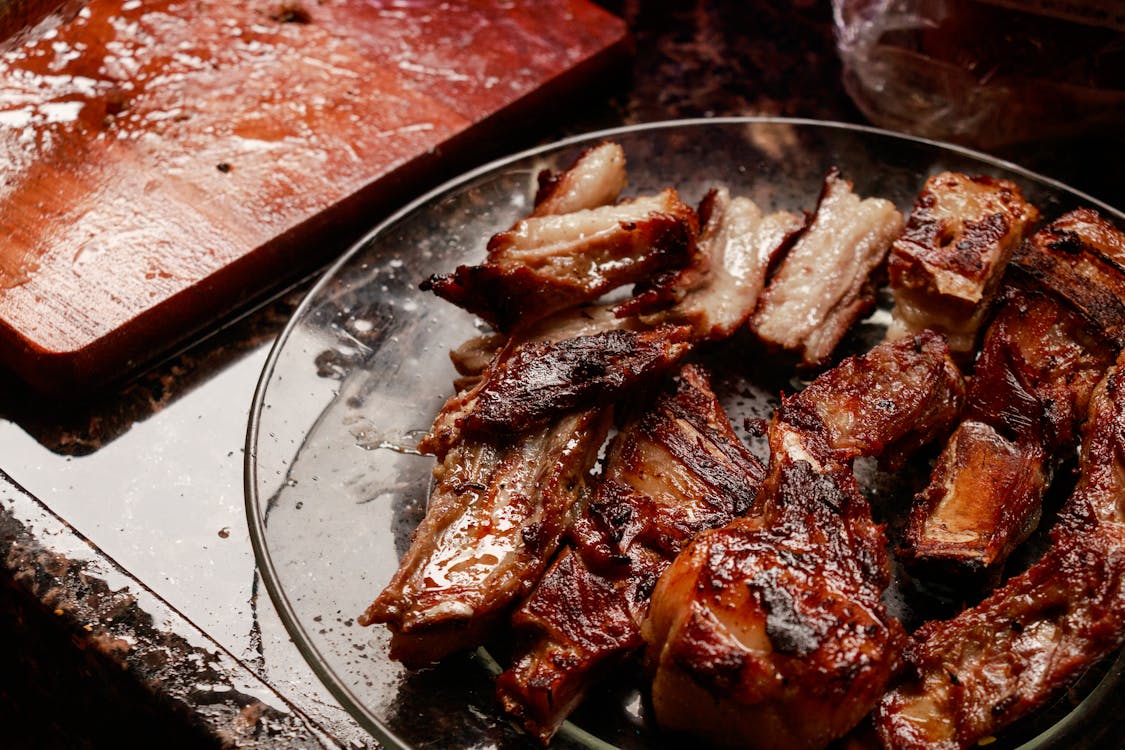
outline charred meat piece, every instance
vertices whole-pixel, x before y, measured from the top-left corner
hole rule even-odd
[[[979,604],[946,621],[927,623],[914,634],[907,656],[906,679],[883,698],[876,713],[876,725],[886,747],[948,750],[970,747],[1045,704],[1095,662],[1125,644],[1125,369],[1120,361],[1092,396],[1080,460],[1082,473],[1076,490],[1064,505],[1047,553],[1025,573],[1012,578]]]
[[[618,286],[639,281],[661,269],[685,265],[693,257],[698,228],[695,213],[670,189],[654,196],[646,196],[614,205],[562,214],[533,215],[491,238],[486,261],[480,265],[458,267],[452,274],[432,276],[422,287],[479,316],[501,330],[508,331],[517,323],[526,324],[566,308],[590,302]]]
[[[929,486],[915,499],[904,540],[904,556],[920,573],[935,571],[994,576],[1013,549],[1033,531],[1040,518],[1043,493],[1065,455],[1073,450],[1091,391],[1115,359],[1124,329],[1113,328],[1125,308],[1125,273],[1116,264],[1125,257],[1125,237],[1090,211],[1080,210],[1067,215],[1038,232],[1016,251],[1012,262],[1027,289],[1010,288],[986,334],[971,386],[964,420],[977,424],[960,428],[939,459]]]
[[[893,244],[888,263],[889,280],[896,300],[888,338],[894,339],[929,328],[946,334],[954,354],[969,355],[975,350],[976,335],[1013,252],[1040,217],[1036,208],[1027,202],[1016,184],[985,176],[969,177],[959,173],[944,172],[929,178],[915,203],[902,236]]]
[[[686,326],[664,326],[651,331],[613,330],[552,342],[529,342],[498,362],[489,372],[489,376],[477,393],[475,406],[465,416],[462,428],[470,432],[516,433],[547,424],[558,415],[578,408],[607,403],[659,375],[669,371],[690,348],[690,329]]]
[[[921,575],[957,573],[964,575],[994,577],[1007,557],[1039,524],[1043,495],[1060,463],[1077,442],[1077,432],[1093,389],[1113,360],[1114,348],[1090,332],[1085,320],[1058,297],[1036,292],[1012,291],[988,329],[968,395],[964,420],[940,455],[928,485],[914,500],[903,541],[903,558]]]
[[[523,640],[513,664],[497,681],[498,690],[503,706],[546,743],[593,682],[641,644],[640,625],[648,611],[649,595],[656,580],[676,555],[700,530],[721,526],[749,508],[765,469],[739,441],[708,383],[707,375],[699,366],[685,367],[671,390],[627,424],[613,441],[600,485],[573,532],[574,546],[563,551],[528,600],[518,609],[513,622]]]
[[[886,614],[879,598],[889,579],[883,532],[870,521],[869,510],[850,470],[837,464],[815,470],[808,462],[782,454],[771,467],[770,513],[736,520],[724,528],[702,533],[658,580],[645,633],[657,665],[651,694],[660,726],[700,734],[721,747],[758,748],[822,748],[857,724],[881,696],[894,667],[902,628]]]
[[[489,631],[535,583],[566,530],[570,509],[585,490],[587,476],[608,429],[608,411],[592,408],[565,417],[541,429],[507,440],[460,440],[434,470],[435,489],[423,521],[414,534],[412,544],[391,582],[360,618],[360,624],[386,623],[392,631],[391,657],[413,666],[433,662],[455,651],[478,645]]]
[[[778,256],[783,254],[804,224],[802,217],[786,211],[764,214],[756,204],[744,197],[732,198],[725,188],[711,191],[702,202],[699,212],[703,223],[695,261],[681,269],[674,269],[658,275],[653,282],[643,286],[632,299],[618,306],[618,315],[638,315],[651,325],[662,321],[690,324],[699,339],[719,340],[729,337],[745,323],[755,308],[765,284],[767,272]]]
[[[825,438],[838,461],[845,461],[858,456],[879,456],[892,467],[900,466],[917,448],[940,437],[960,411],[964,398],[964,387],[959,371],[947,356],[948,349],[943,337],[931,331],[925,331],[900,345],[876,347],[862,357],[849,358],[820,376],[804,390],[783,402],[779,412],[780,421]]]
[[[571,213],[582,210],[613,204],[627,184],[626,161],[623,149],[618,144],[606,142],[590,148],[583,152],[568,170],[558,175],[545,171],[539,175],[539,189],[535,199],[534,216]]]
[[[1125,234],[1091,209],[1078,209],[1064,215],[1037,233],[1013,254],[1012,265],[1016,271],[1033,280],[1041,287],[1067,300],[1094,328],[1120,348],[1125,345]]]
[[[875,304],[874,286],[869,277],[881,264],[889,248],[902,229],[902,216],[890,202],[875,198],[862,200],[851,191],[851,184],[832,169],[827,176],[814,214],[808,226],[799,236],[767,288],[750,325],[766,343],[797,353],[805,366],[824,364],[851,325]]]
[[[572,309],[518,331],[495,350],[492,360],[474,376],[460,382],[467,385],[448,399],[417,448],[442,460],[449,448],[467,434],[484,436],[509,434],[539,427],[570,410],[608,403],[626,391],[651,382],[660,375],[672,371],[679,360],[688,353],[695,342],[688,326],[664,325],[652,329],[634,318],[618,318],[612,304]],[[454,352],[453,359],[470,367],[479,364],[472,353],[495,342],[473,339]]]
[[[450,398],[419,448],[436,454],[435,487],[424,518],[393,579],[364,615],[361,624],[386,623],[393,632],[391,656],[413,665],[436,660],[453,651],[479,644],[535,585],[567,532],[606,433],[612,408],[602,405],[585,408],[589,402],[605,402],[604,391],[617,394],[646,384],[653,371],[670,366],[689,349],[688,327],[667,325],[647,332],[618,327],[622,322],[604,309],[591,311],[588,317],[559,316],[556,326],[545,326],[521,347],[511,341],[484,370],[477,385]],[[548,373],[537,381],[551,380],[554,386],[512,400],[506,413],[523,415],[522,430],[496,434],[472,430],[466,425],[478,414],[501,408],[489,401],[490,393],[502,399],[506,370],[523,369],[522,377],[512,377],[516,391],[532,369]],[[560,351],[585,353],[579,362],[604,364],[600,379],[573,365],[572,358],[553,356]],[[624,336],[627,344],[613,349],[605,339]],[[550,409],[527,411],[545,400]],[[553,346],[557,349],[551,356],[541,356]],[[586,334],[554,340],[575,332]]]
[[[885,610],[880,598],[890,578],[884,531],[874,522],[847,460],[903,443],[904,435],[937,435],[957,416],[963,384],[942,337],[929,333],[917,339],[888,343],[821,376],[800,396],[787,399],[770,424],[771,467],[750,515],[698,536],[659,579],[644,630],[648,658],[655,671],[652,694],[657,721],[664,727],[698,733],[723,747],[820,748],[848,733],[876,704],[895,668],[903,629]],[[903,380],[912,384],[902,392],[908,402],[886,415],[856,396]],[[946,407],[930,408],[931,400]]]

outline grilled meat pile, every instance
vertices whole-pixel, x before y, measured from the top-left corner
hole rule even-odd
[[[1118,360],[1125,338],[1125,234],[1090,209],[1075,210],[1033,233],[1040,214],[1009,181],[944,172],[927,180],[907,221],[887,200],[863,197],[833,168],[809,214],[767,211],[718,187],[693,210],[673,189],[621,200],[627,181],[623,150],[608,142],[589,150],[562,174],[543,174],[532,214],[489,240],[485,262],[431,277],[423,286],[490,323],[496,332],[467,342],[451,355],[461,377],[418,449],[437,458],[428,510],[394,577],[359,620],[391,629],[391,657],[417,667],[503,637],[508,661],[496,684],[500,705],[546,745],[593,685],[629,659],[644,659],[656,723],[666,729],[696,734],[719,746],[816,749],[848,736],[867,717],[885,748],[967,748],[1045,704],[1088,666],[1125,643],[1125,371]],[[759,427],[770,453],[766,467],[743,442],[716,395],[707,362],[737,345],[820,374]],[[903,624],[886,608],[885,593],[892,580],[892,551],[920,581],[964,581],[992,592],[948,620]],[[929,485],[899,509],[906,526],[893,551],[855,473],[856,459],[876,459],[888,471],[935,456]],[[1063,482],[1078,445],[1080,480],[1060,512],[1043,559],[1003,581],[1005,561],[1037,528],[1048,488]],[[885,278],[896,300],[886,342],[828,368],[848,330],[869,311]]]

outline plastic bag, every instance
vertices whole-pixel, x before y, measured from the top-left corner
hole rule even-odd
[[[1125,124],[1125,2],[1114,0],[1073,0],[1063,3],[1044,0],[833,0],[838,46],[844,66],[844,87],[863,113],[880,126],[988,149],[1021,142],[1072,136],[1096,130],[1121,130]]]

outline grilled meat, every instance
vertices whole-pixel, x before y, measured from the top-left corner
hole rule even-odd
[[[590,148],[583,152],[569,169],[558,176],[545,171],[539,175],[539,189],[535,199],[534,216],[569,214],[578,211],[613,204],[627,184],[626,161],[623,149],[618,144],[606,142]]]
[[[672,388],[627,424],[613,441],[596,494],[574,527],[574,546],[563,551],[512,620],[523,640],[513,664],[496,682],[500,698],[505,707],[546,743],[595,680],[642,644],[640,625],[648,611],[649,595],[656,580],[676,555],[700,530],[721,526],[749,508],[765,470],[739,441],[709,385],[707,375],[700,367],[686,366]]]
[[[659,270],[683,265],[693,257],[697,227],[696,213],[683,203],[673,189],[614,205],[560,214],[532,215],[490,239],[487,259],[482,265],[460,266],[451,274],[432,276],[422,287],[484,319],[501,330],[508,331],[517,323],[525,324],[569,307],[592,301],[616,287],[642,280]]]
[[[1125,644],[1125,367],[1122,358],[1092,396],[1080,460],[1081,476],[1076,490],[1063,506],[1048,552],[1026,572],[1009,580],[983,601],[947,621],[927,623],[915,633],[906,654],[909,666],[906,679],[883,698],[876,713],[876,725],[886,747],[946,750],[970,747],[1048,702],[1094,662]]]
[[[464,430],[503,433],[520,432],[547,424],[558,415],[581,407],[608,403],[655,376],[668,371],[689,350],[691,329],[686,326],[662,326],[651,331],[611,330],[555,342],[529,342],[498,361],[477,393],[475,406],[465,415],[462,425]]]
[[[888,336],[891,340],[929,328],[945,334],[954,353],[965,358],[974,351],[977,333],[1014,249],[1039,219],[1039,212],[1025,200],[1015,183],[984,176],[971,177],[958,173],[945,172],[929,178],[915,203],[902,236],[893,244],[887,265],[895,302]]]
[[[756,204],[744,197],[731,198],[726,188],[711,191],[704,199],[699,212],[704,221],[695,261],[682,269],[659,275],[630,300],[617,307],[620,315],[637,315],[648,323],[673,322],[690,324],[697,337],[706,340],[720,340],[729,337],[745,323],[754,309],[764,287],[768,270],[776,258],[784,253],[804,224],[802,217],[786,211],[764,214]]]
[[[508,440],[460,440],[434,470],[435,489],[409,549],[392,580],[359,620],[362,625],[385,623],[392,629],[391,657],[411,665],[423,665],[479,643],[535,583],[566,530],[571,508],[585,490],[586,478],[608,429],[609,412],[596,408],[567,415],[553,424]]]
[[[902,216],[889,201],[875,198],[862,200],[851,191],[851,183],[832,170],[827,176],[814,214],[809,224],[798,237],[767,288],[751,323],[758,336],[768,343],[797,353],[804,365],[815,366],[825,362],[851,325],[875,304],[874,286],[869,277],[882,262],[891,244],[902,230]]]
[[[943,430],[957,414],[963,385],[942,337],[928,332],[916,339],[884,344],[824,375],[802,393],[786,401],[771,422],[769,436],[772,453],[769,472],[751,515],[699,535],[659,579],[644,632],[655,673],[652,695],[658,722],[668,728],[695,732],[724,747],[820,748],[849,732],[878,701],[895,667],[902,628],[883,608],[881,596],[890,578],[883,529],[874,523],[848,463],[850,458],[912,443]],[[893,391],[897,382],[908,382],[894,410],[857,394]]]
[[[904,557],[918,568],[995,575],[1012,550],[1032,532],[1039,522],[1043,495],[1061,461],[1073,450],[1091,391],[1113,361],[1120,346],[1114,323],[1125,310],[1125,275],[1116,264],[1125,259],[1125,237],[1088,210],[1070,213],[1037,233],[1016,252],[1013,262],[1028,289],[1010,288],[986,334],[969,393],[964,422],[939,458],[929,486],[915,500],[904,539]]]

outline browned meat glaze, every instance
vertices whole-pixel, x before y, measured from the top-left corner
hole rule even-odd
[[[915,499],[904,539],[904,557],[918,568],[995,575],[1014,548],[1038,526],[1043,494],[1060,462],[1073,450],[1091,391],[1113,361],[1125,330],[1113,327],[1125,307],[1125,274],[1116,265],[1125,255],[1125,237],[1090,211],[1080,210],[1063,217],[1037,233],[1016,252],[1012,262],[1033,289],[1010,288],[986,334],[969,393],[964,422],[940,456],[929,486]]]
[[[512,228],[490,238],[487,259],[482,265],[460,266],[451,274],[433,276],[422,286],[505,331],[572,306],[593,301],[614,288],[644,279],[661,269],[682,266],[693,257],[698,229],[695,212],[681,201],[674,190],[669,189],[657,195],[641,197],[615,205],[558,214],[535,215],[516,223]]]
[[[362,625],[385,623],[392,629],[391,657],[411,665],[427,664],[458,650],[478,645],[517,600],[530,591],[566,530],[569,510],[584,491],[586,478],[608,429],[609,412],[597,408],[568,415],[545,427],[511,439],[458,441],[434,470],[435,489],[409,549],[392,580],[359,620]]]
[[[619,305],[576,307],[583,294],[569,296],[567,309],[544,319],[522,320],[502,346],[495,338],[474,340],[453,356],[464,374],[462,389],[449,399],[418,448],[438,457],[437,488],[424,522],[393,581],[367,612],[365,623],[386,622],[395,633],[392,656],[416,663],[439,658],[450,650],[478,643],[494,628],[502,611],[528,592],[542,573],[573,517],[571,507],[582,493],[583,481],[595,458],[604,431],[570,426],[565,415],[592,406],[587,418],[601,425],[600,406],[624,395],[633,396],[658,374],[670,369],[699,341],[746,319],[756,299],[741,291],[743,284],[758,285],[773,251],[759,244],[784,239],[777,231],[760,231],[750,241],[728,228],[740,213],[727,211],[713,220],[701,252],[692,255],[692,267],[677,276],[692,284],[675,299],[696,305],[728,268],[749,269],[750,281],[723,279],[722,292],[736,295],[738,302],[726,301],[720,318],[673,306],[650,316],[623,315]],[[458,576],[457,586],[430,586],[425,582],[447,580],[450,560],[457,560],[455,547],[468,528],[477,529],[471,548],[499,548],[504,554],[481,553]],[[508,478],[508,462],[519,460],[568,477],[569,484],[556,492],[539,481],[527,486]],[[505,510],[512,492],[518,493],[519,512]],[[499,513],[504,515],[504,524],[480,524]],[[496,351],[488,365],[480,364],[488,351]],[[520,538],[534,538],[534,545],[520,547]],[[565,455],[556,453],[562,445],[570,445]],[[765,226],[781,225],[773,216]],[[749,203],[755,219],[761,214]]]
[[[1085,425],[1079,484],[1062,509],[1048,552],[1026,572],[1009,580],[982,602],[947,621],[927,623],[916,632],[906,653],[909,666],[906,679],[883,698],[876,713],[876,725],[887,748],[952,750],[972,746],[1047,703],[1093,663],[1125,644],[1125,366],[1124,357],[1095,391]]]
[[[804,392],[786,400],[770,424],[771,464],[753,514],[697,536],[661,577],[654,592],[644,634],[655,675],[651,693],[658,723],[665,728],[695,732],[724,747],[781,748],[822,748],[851,730],[879,700],[896,665],[903,629],[885,610],[880,597],[890,578],[884,533],[874,522],[848,463],[850,458],[916,442],[904,437],[940,434],[957,415],[964,385],[941,336],[928,332],[914,339],[884,344],[822,376]],[[894,409],[858,395],[893,391],[897,382],[908,383]]]
[[[534,216],[566,214],[613,204],[627,184],[626,161],[624,151],[618,144],[606,142],[590,148],[583,152],[569,169],[560,174],[553,174],[546,170],[539,175],[539,189],[535,198]]]
[[[894,339],[929,328],[945,334],[955,354],[968,356],[975,350],[976,336],[1012,253],[1039,218],[1036,208],[1025,201],[1019,188],[1014,183],[985,176],[970,177],[959,173],[946,172],[930,177],[916,200],[902,236],[894,242],[888,261],[888,274],[895,301],[888,338]]]
[[[393,632],[391,657],[413,664],[435,661],[453,651],[480,644],[537,582],[568,529],[608,429],[612,408],[579,402],[605,402],[598,390],[618,392],[643,386],[654,373],[673,366],[689,349],[688,327],[667,325],[648,331],[627,330],[608,308],[558,316],[554,324],[529,330],[529,342],[509,341],[482,373],[476,385],[451,397],[418,448],[436,454],[435,487],[424,518],[395,576],[363,616],[361,624],[386,623]],[[542,378],[562,385],[529,393],[510,413],[534,416],[521,423],[522,429],[495,434],[467,429],[473,417],[489,408],[488,393],[504,395],[507,369],[525,372],[539,367],[548,373]],[[603,379],[585,378],[585,370],[571,368],[569,357],[532,356],[554,346],[554,353],[586,351],[605,368]],[[628,344],[612,349],[604,347],[606,336],[623,336]],[[571,399],[558,397],[567,378],[572,378]],[[526,407],[544,403],[554,410],[528,411]],[[591,340],[599,351],[588,352]]]
[[[699,212],[703,223],[695,261],[681,269],[658,274],[654,280],[638,289],[634,297],[617,307],[619,315],[638,315],[648,323],[675,322],[691,324],[699,339],[720,340],[729,337],[745,323],[754,309],[765,285],[767,272],[775,260],[785,252],[805,223],[802,217],[785,210],[765,215],[756,204],[744,197],[732,197],[724,187],[710,192],[701,204]]]
[[[1125,234],[1091,209],[1079,209],[1067,213],[1037,233],[1014,253],[1012,264],[1014,269],[1068,301],[1093,327],[1119,347],[1125,345]]]
[[[691,365],[684,368],[673,387],[623,427],[613,442],[597,492],[573,530],[574,546],[563,551],[512,621],[523,641],[512,666],[497,681],[499,697],[507,710],[519,717],[528,729],[546,743],[596,679],[642,644],[639,627],[648,609],[649,595],[656,580],[676,555],[700,530],[721,526],[748,509],[764,475],[764,468],[740,442],[712,391],[705,370]]]
[[[609,402],[657,375],[669,371],[689,349],[691,329],[686,326],[663,326],[651,331],[611,330],[555,342],[528,342],[497,362],[476,394],[476,403],[462,420],[462,429],[473,432],[514,433],[546,425],[560,414],[576,409]]]
[[[890,246],[902,229],[902,216],[890,202],[875,198],[861,199],[852,192],[850,182],[841,178],[836,170],[831,170],[827,176],[814,214],[771,280],[751,321],[752,328],[766,343],[798,353],[804,366],[824,364],[851,325],[875,305],[875,288],[870,276],[882,263]]]
[[[849,358],[820,376],[801,392],[785,400],[777,413],[779,420],[810,434],[822,435],[832,449],[834,460],[842,462],[861,456],[878,456],[892,467],[900,466],[916,449],[943,436],[951,419],[958,414],[964,399],[964,386],[959,371],[946,355],[946,345],[942,337],[930,331],[926,331],[896,346],[877,346],[863,356]]]

